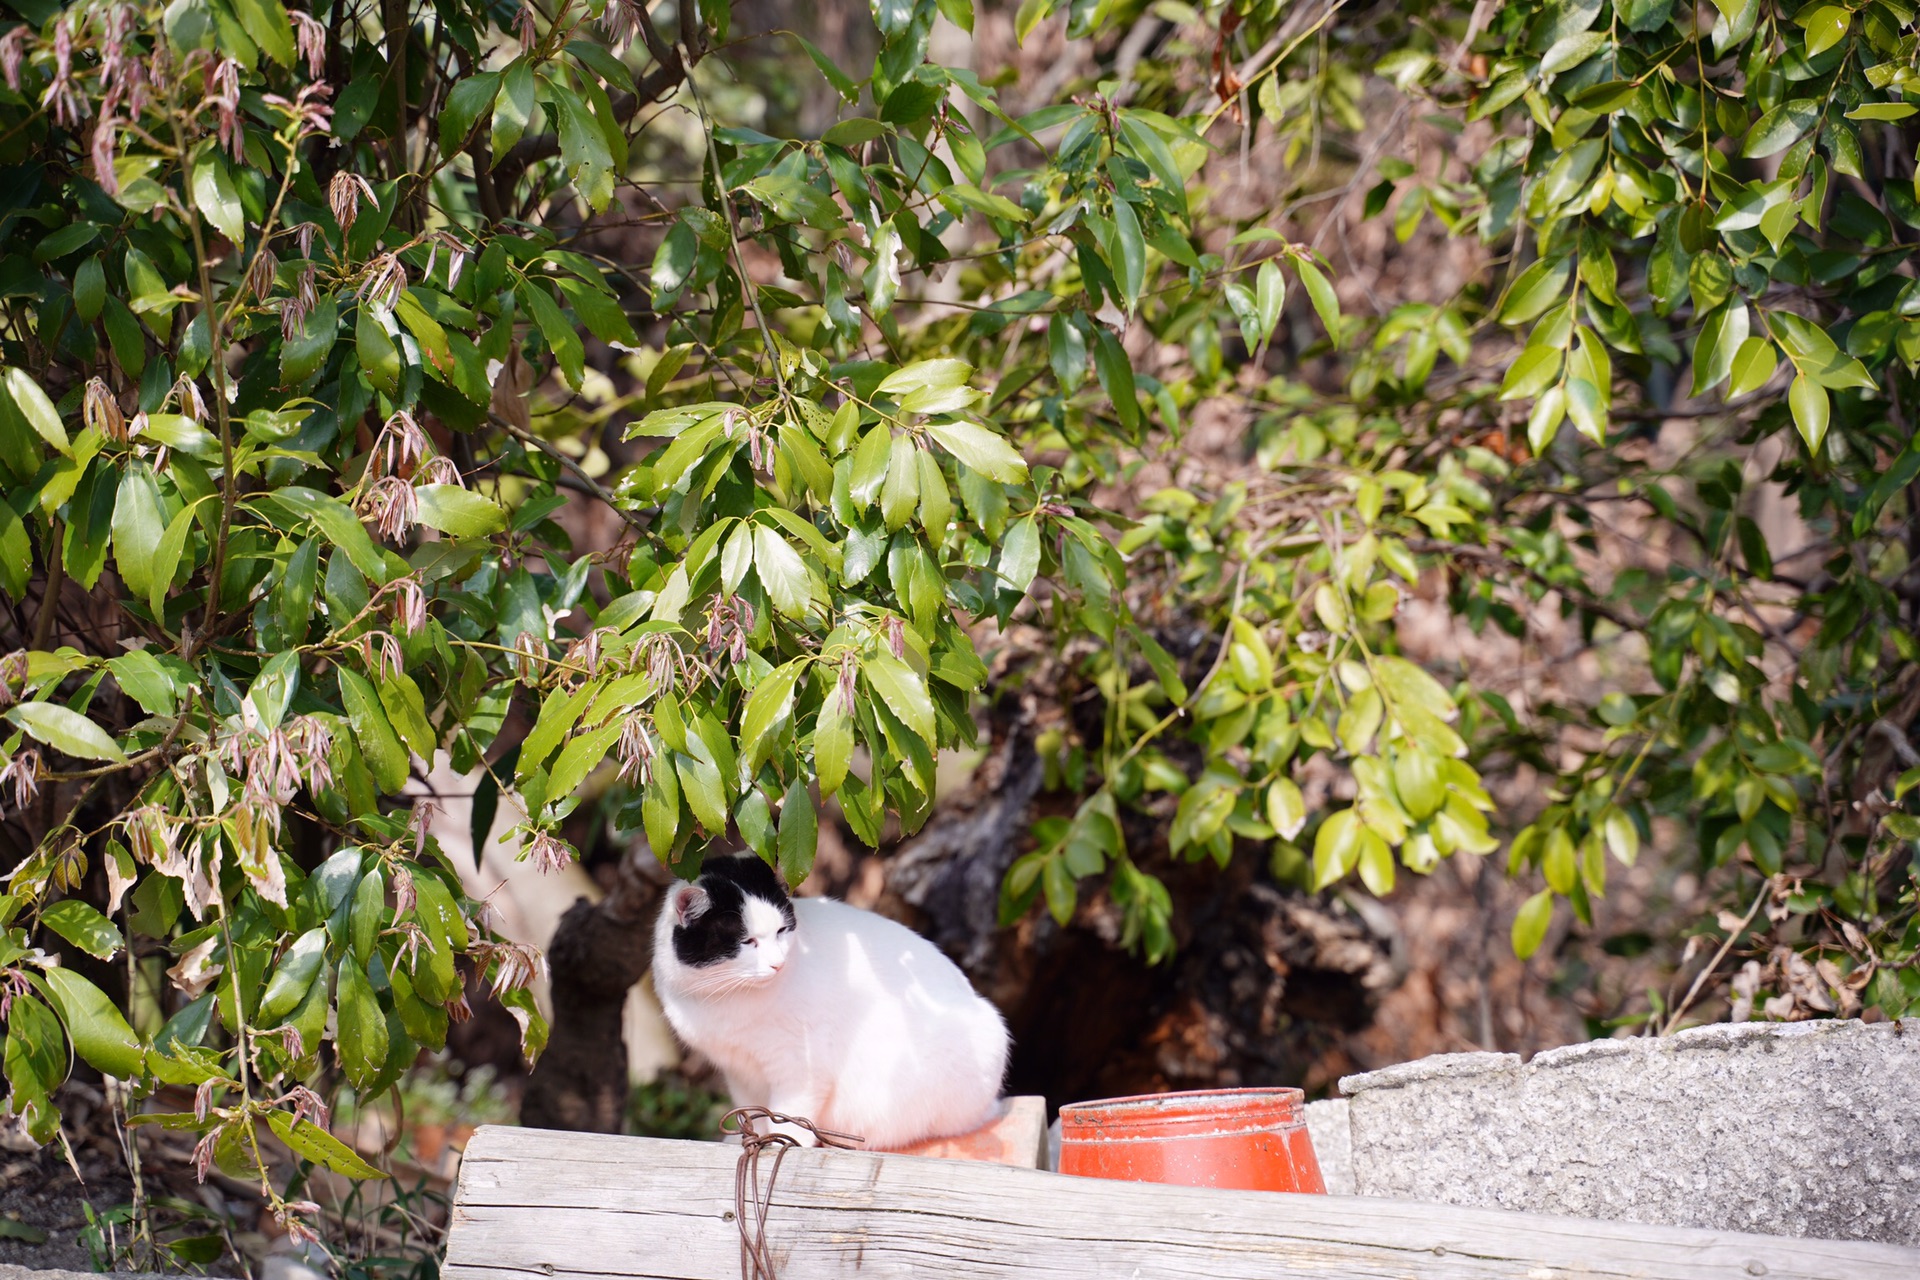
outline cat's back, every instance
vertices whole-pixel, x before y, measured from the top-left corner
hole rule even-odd
[[[869,911],[827,898],[799,898],[792,902],[798,919],[798,944],[808,963],[803,967],[807,977],[825,990],[858,991],[910,1001],[930,1000],[945,1004],[979,1004],[991,1009],[975,992],[962,971],[930,941],[899,922]]]

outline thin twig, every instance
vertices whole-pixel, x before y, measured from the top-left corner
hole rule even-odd
[[[490,411],[488,417],[490,422],[525,444],[531,445],[554,459],[571,472],[592,496],[596,497],[619,515],[630,527],[643,534],[649,532],[647,524],[638,517],[621,506],[612,492],[601,485],[577,462],[549,442]]]
[[[1708,965],[1696,976],[1685,997],[1673,1010],[1661,1031],[1662,1036],[1672,1034],[1679,1020],[1699,995],[1707,979],[1725,958],[1735,943],[1751,923],[1769,894],[1772,886],[1771,878],[1767,878],[1738,926],[1731,931]]]

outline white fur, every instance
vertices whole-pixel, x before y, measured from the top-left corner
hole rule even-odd
[[[748,895],[745,913],[750,940],[733,959],[695,969],[679,962],[671,942],[676,913],[703,910],[704,894],[682,883],[671,891],[656,928],[653,983],[667,1017],[682,1039],[720,1067],[736,1106],[757,1105],[812,1120],[823,1129],[860,1136],[871,1149],[898,1149],[926,1139],[968,1133],[992,1119],[1006,1067],[1009,1036],[997,1009],[975,993],[961,971],[929,941],[894,921],[836,901],[812,897],[793,900],[797,926],[787,934],[779,909]]]

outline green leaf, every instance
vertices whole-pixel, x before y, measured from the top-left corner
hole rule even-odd
[[[361,574],[377,583],[385,583],[390,575],[385,559],[373,543],[365,528],[348,507],[337,499],[312,489],[296,486],[285,486],[272,491],[272,499],[310,522]]]
[[[1845,118],[1852,120],[1866,120],[1888,122],[1903,120],[1913,115],[1920,108],[1911,103],[1896,102],[1894,103],[1864,103],[1845,113]]]
[[[376,864],[358,881],[349,911],[348,938],[351,949],[351,963],[343,964],[342,968],[364,966],[373,954],[379,933],[389,923],[389,913],[385,898],[385,876]]]
[[[1524,399],[1539,394],[1559,378],[1564,357],[1563,351],[1557,347],[1528,346],[1509,367],[1502,384],[1500,400]]]
[[[797,777],[789,786],[782,803],[777,836],[777,849],[780,875],[789,887],[797,888],[810,874],[817,848],[818,815],[804,777]]]
[[[27,702],[15,706],[6,712],[6,718],[36,739],[78,759],[124,762],[127,757],[111,736],[85,716],[63,705],[45,702]]]
[[[191,530],[195,512],[202,498],[188,504],[174,517],[159,540],[152,559],[149,604],[155,618],[163,618],[165,614],[164,602],[171,589],[186,542]]]
[[[1794,21],[1806,30],[1805,57],[1812,59],[1837,44],[1846,34],[1850,27],[1852,15],[1847,9],[1833,5],[1821,5],[1795,17]]]
[[[1582,435],[1597,444],[1604,444],[1608,417],[1608,412],[1600,390],[1586,378],[1568,378],[1565,385],[1566,397],[1566,412]]]
[[[1515,955],[1524,960],[1532,956],[1541,945],[1552,917],[1553,894],[1551,890],[1542,890],[1527,899],[1517,913],[1512,928],[1512,943]]]
[[[1790,386],[1788,400],[1794,422],[1810,453],[1817,454],[1829,425],[1830,402],[1827,390],[1805,373],[1798,373]]]
[[[1187,701],[1188,691],[1180,675],[1177,662],[1153,636],[1136,625],[1129,623],[1126,631],[1140,648],[1156,678],[1169,699],[1176,704],[1183,704]]]
[[[952,496],[940,465],[931,451],[915,448],[921,526],[936,547],[943,541],[953,513]]]
[[[1358,869],[1362,882],[1371,893],[1378,897],[1384,897],[1392,892],[1395,881],[1395,868],[1390,847],[1377,833],[1367,829],[1361,836]]]
[[[99,254],[95,254],[83,261],[74,274],[72,295],[76,312],[83,321],[91,324],[99,317],[105,304],[105,291],[106,285],[104,267]]]
[[[129,307],[119,296],[110,294],[105,297],[102,322],[107,332],[114,357],[130,377],[137,378],[143,373],[147,362],[146,341],[138,321]]]
[[[1500,323],[1508,325],[1519,325],[1535,319],[1559,301],[1572,270],[1572,265],[1566,258],[1539,259],[1521,273],[1507,293],[1499,312]]]
[[[532,66],[528,58],[524,55],[513,60],[503,73],[499,92],[493,100],[490,141],[491,158],[496,165],[521,139],[532,115],[535,102],[535,81]]]
[[[1859,360],[1842,353],[1825,330],[1803,317],[1782,309],[1768,312],[1766,318],[1773,335],[1799,370],[1826,388],[1837,389],[1852,387],[1868,390],[1875,389],[1876,384]]]
[[[335,1049],[336,1056],[349,1081],[357,1088],[364,1089],[378,1079],[386,1064],[390,1042],[387,1018],[359,962],[346,962],[339,965],[338,980]]]
[[[890,428],[884,421],[873,425],[862,438],[853,455],[849,480],[849,491],[851,499],[858,509],[864,510],[878,497],[889,470],[893,437]]]
[[[1568,400],[1565,384],[1549,386],[1540,393],[1529,415],[1527,426],[1528,446],[1535,455],[1543,455],[1557,435],[1559,426],[1567,414]],[[1555,359],[1553,373],[1555,377],[1558,372],[1558,360]],[[1528,350],[1543,350],[1538,347]]]
[[[1331,284],[1316,265],[1304,258],[1296,259],[1295,266],[1312,304],[1334,347],[1338,348],[1341,341],[1340,309],[1337,297]]]
[[[596,690],[596,686],[590,684],[570,693],[564,687],[549,693],[541,705],[533,727],[522,742],[517,763],[519,778],[523,781],[546,762],[572,729]]]
[[[1182,795],[1169,830],[1169,846],[1175,852],[1207,844],[1221,831],[1236,806],[1237,792],[1215,775],[1208,775]]]
[[[55,406],[31,376],[21,369],[10,367],[4,372],[6,389],[15,406],[38,435],[62,455],[72,457],[73,448]]]
[[[1770,380],[1777,367],[1777,356],[1774,344],[1765,337],[1754,335],[1745,339],[1734,355],[1730,371],[1731,380],[1728,392],[1729,397],[1738,397],[1760,389]]]
[[[812,578],[801,556],[774,529],[761,525],[754,528],[754,566],[769,599],[778,612],[796,618],[805,616],[811,601]]]
[[[501,76],[499,72],[483,71],[458,79],[447,95],[440,112],[439,131],[442,152],[450,155],[463,150],[481,114],[493,107]]]
[[[269,1113],[268,1122],[273,1132],[296,1154],[345,1177],[358,1180],[371,1180],[388,1176],[369,1163],[356,1152],[324,1129],[303,1117],[298,1118],[288,1112],[276,1110]]]
[[[1321,824],[1316,834],[1313,858],[1313,888],[1317,892],[1331,886],[1358,865],[1364,837],[1369,834],[1361,824],[1355,809],[1347,808],[1329,815]]]
[[[328,936],[325,926],[319,926],[302,933],[282,955],[260,999],[257,1016],[262,1025],[271,1025],[299,1006],[310,988],[324,961]]]
[[[821,230],[830,230],[842,225],[844,218],[840,207],[828,193],[797,174],[781,172],[760,175],[743,184],[740,188],[766,207],[780,220],[804,225]],[[883,111],[882,120],[890,118]]]
[[[1256,308],[1259,321],[1261,343],[1270,340],[1282,312],[1285,295],[1285,281],[1277,262],[1271,258],[1262,262],[1256,273]]]
[[[933,706],[921,676],[886,652],[865,657],[861,668],[870,685],[886,705],[903,724],[930,746],[937,744]]]
[[[919,500],[918,477],[918,450],[911,437],[903,434],[894,438],[890,447],[888,468],[880,496],[882,517],[889,532],[894,532],[904,527],[911,518]]]
[[[721,834],[728,826],[725,787],[717,766],[711,760],[676,752],[674,763],[684,797],[695,816],[709,834]],[[689,746],[698,740],[690,738]]]
[[[410,772],[407,752],[389,721],[372,685],[358,673],[342,665],[336,665],[335,669],[344,706],[356,741],[377,785],[386,793],[397,793],[404,785]]]
[[[1583,31],[1564,36],[1555,42],[1543,56],[1539,72],[1545,77],[1582,64],[1611,43],[1607,33],[1598,31]]]
[[[1749,314],[1744,302],[1736,298],[1720,306],[1707,316],[1695,344],[1693,355],[1694,375],[1692,393],[1697,397],[1729,377],[1735,355],[1749,335]]]
[[[361,370],[375,389],[391,398],[397,396],[403,368],[399,349],[385,327],[368,306],[359,307],[355,328],[355,348]]]
[[[154,581],[154,553],[163,538],[166,524],[160,491],[153,470],[147,463],[140,461],[129,464],[120,480],[111,526],[116,565],[127,588],[139,599],[152,596]]]
[[[1006,198],[983,190],[974,184],[966,182],[954,182],[941,188],[939,194],[944,198],[953,200],[964,207],[992,218],[1021,223],[1029,222],[1030,216],[1021,206]]]
[[[132,651],[109,660],[107,664],[115,680],[124,692],[152,716],[169,716],[175,713],[182,698],[188,696],[194,684],[192,669],[170,654],[163,660],[149,649]]]
[[[680,792],[675,770],[664,758],[655,762],[650,781],[645,786],[642,797],[642,816],[650,850],[664,862],[669,858],[676,844],[680,807]]]
[[[796,684],[804,669],[805,659],[794,659],[761,678],[748,698],[742,716],[739,740],[746,775],[757,774],[761,763],[767,758],[773,744],[775,732],[790,716]]]
[[[876,394],[900,399],[919,391],[941,391],[965,385],[972,376],[973,367],[965,361],[950,356],[919,361],[907,365],[886,376],[876,387]]]
[[[1821,104],[1817,99],[1803,98],[1786,101],[1766,112],[1748,133],[1741,154],[1748,158],[1759,158],[1774,155],[1795,143],[1813,127],[1821,113]]]
[[[310,537],[302,542],[289,558],[275,596],[275,619],[283,637],[288,643],[299,644],[305,640],[312,617],[312,606],[318,579],[319,539]]]
[[[237,248],[244,243],[245,217],[237,190],[218,151],[209,145],[202,149],[192,168],[190,186],[194,203],[210,224]]]
[[[557,304],[544,284],[530,281],[516,288],[516,295],[529,309],[568,383],[576,391],[580,389],[584,375],[584,347],[577,333]]]
[[[1028,473],[1026,461],[1002,437],[986,427],[969,422],[931,422],[925,428],[948,452],[976,472],[1001,483],[1025,483]]]
[[[233,0],[234,10],[248,36],[275,62],[284,67],[292,67],[295,57],[295,42],[291,21],[280,0]],[[230,237],[237,245],[238,237]]]
[[[424,759],[431,760],[437,743],[435,731],[427,717],[423,694],[412,676],[403,671],[397,674],[382,674],[377,687],[378,698],[390,724],[406,746]],[[564,794],[572,788],[566,788],[559,793]]]
[[[794,32],[786,32],[797,41],[820,72],[832,86],[843,101],[850,103],[857,102],[859,95],[859,85],[813,43]]]
[[[1269,786],[1266,798],[1266,813],[1268,822],[1282,839],[1291,840],[1303,829],[1306,819],[1305,801],[1300,788],[1288,777],[1279,777]]]
[[[1617,808],[1609,808],[1603,824],[1604,838],[1608,848],[1622,864],[1631,867],[1637,859],[1640,845],[1638,829],[1626,812]]]
[[[1138,428],[1140,417],[1136,382],[1130,360],[1117,338],[1105,326],[1095,324],[1094,329],[1095,337],[1094,360],[1099,382],[1108,395],[1122,426],[1130,430]]]
[[[24,1101],[44,1103],[49,1093],[66,1079],[69,1060],[61,1023],[52,1010],[30,993],[15,997],[6,1027],[7,1033],[4,1043],[4,1072],[11,1087],[10,1110],[15,1115],[25,1115]]]
[[[112,519],[119,486],[118,469],[105,457],[95,457],[68,504],[68,521],[62,546],[63,558],[68,574],[85,589],[92,590],[104,568],[110,544]]]
[[[840,789],[846,778],[854,741],[852,722],[847,703],[836,680],[827,692],[816,720],[813,745],[816,772],[823,797],[832,795]]]
[[[41,923],[69,942],[98,959],[110,961],[124,944],[121,934],[109,919],[92,906],[78,899],[68,898],[55,903],[43,910],[40,917]]]
[[[95,1069],[124,1081],[141,1078],[146,1064],[146,1049],[120,1012],[99,988],[69,968],[53,967],[42,972],[77,1054]]]
[[[839,121],[822,134],[822,142],[850,150],[875,139],[886,136],[889,129],[879,121],[863,117],[856,117]]]
[[[1145,277],[1145,244],[1138,218],[1130,203],[1116,199],[1113,208],[1113,233],[1108,249],[1116,281],[1120,287],[1122,297],[1129,311],[1134,308],[1144,287]]]
[[[290,339],[283,341],[281,349],[281,384],[290,387],[302,384],[319,372],[329,358],[338,336],[338,310],[332,295],[323,295],[306,318],[303,328]]]
[[[499,532],[507,526],[507,513],[490,499],[456,484],[427,484],[415,487],[419,523],[457,538],[478,537]]]

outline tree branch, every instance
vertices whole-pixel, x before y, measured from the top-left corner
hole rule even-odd
[[[612,492],[601,485],[574,460],[547,441],[529,431],[523,429],[495,413],[489,412],[488,417],[489,422],[525,444],[532,446],[551,457],[574,475],[585,490],[618,514],[635,531],[643,534],[649,532],[647,523],[620,505]]]
[[[613,89],[608,95],[616,121],[624,126],[642,108],[662,100],[686,79],[691,66],[706,52],[704,33],[693,18],[694,30],[688,35],[684,30],[696,6],[687,2],[680,5],[687,56],[684,60],[678,48],[663,41],[646,10],[638,11],[640,37],[657,65],[637,82],[633,93]],[[510,188],[531,164],[560,154],[561,146],[557,133],[545,133],[521,139],[497,164],[501,186]]]
[[[1417,552],[1503,565],[1519,573],[1543,588],[1560,594],[1581,609],[1613,623],[1627,631],[1638,632],[1645,630],[1645,623],[1628,615],[1605,602],[1576,591],[1509,557],[1498,548],[1448,543],[1430,539],[1408,539],[1408,546]]]

